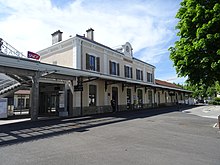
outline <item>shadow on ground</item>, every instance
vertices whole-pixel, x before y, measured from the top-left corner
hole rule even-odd
[[[166,107],[168,108],[151,109],[138,111],[120,112],[112,114],[105,114],[88,116],[73,118],[62,118],[33,121],[25,121],[16,123],[1,125],[0,128],[0,146],[11,145],[31,141],[60,135],[65,134],[76,132],[82,132],[89,131],[90,128],[111,124],[131,120],[139,118],[144,118],[148,117],[176,111],[180,110],[176,107]],[[184,107],[185,110],[190,107]]]

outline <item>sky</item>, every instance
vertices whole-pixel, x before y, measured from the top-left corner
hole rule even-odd
[[[127,42],[131,43],[133,50],[133,56],[137,58],[153,65],[156,67],[155,78],[163,80],[183,84],[186,79],[177,77],[175,69],[171,60],[170,61],[168,48],[173,45],[178,38],[176,35],[177,31],[175,27],[178,21],[175,16],[180,6],[181,0],[39,0],[35,1],[31,0],[0,0],[0,37],[25,55],[29,51],[36,52],[52,45],[52,41],[51,34],[60,29],[63,33],[63,40],[67,39],[71,36],[75,36],[77,34],[81,35],[85,34],[87,29],[92,28],[94,29],[94,40],[112,48],[119,47]]]

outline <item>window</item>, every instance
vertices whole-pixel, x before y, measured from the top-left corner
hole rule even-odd
[[[131,89],[127,88],[127,109],[130,109],[131,107]]]
[[[148,73],[147,71],[147,82],[153,82],[153,77],[152,73]]]
[[[96,69],[95,61],[95,57],[93,56],[89,56],[89,63],[90,69],[95,71]]]
[[[138,89],[137,91],[138,103],[140,107],[142,107],[143,101],[143,93],[141,89]]]
[[[24,102],[25,102],[24,98],[20,97],[22,98],[18,98],[18,103],[17,107],[20,108],[24,108]]]
[[[168,97],[167,96],[167,92],[165,92],[165,103],[167,103]]]
[[[97,86],[95,85],[89,85],[89,106],[96,106],[96,96]]]
[[[114,75],[118,75],[119,77],[120,72],[119,67],[119,63],[114,62],[110,61],[109,62],[109,70],[110,74]]]
[[[124,66],[124,69],[125,77],[130,78],[132,78],[132,68],[128,66]]]
[[[89,70],[98,71],[99,73],[100,69],[100,58],[98,57],[96,57],[92,55],[86,54],[86,69]]]
[[[158,92],[158,104],[160,104],[160,92]]]
[[[143,80],[143,71],[138,69],[136,69],[136,79],[139,80]]]

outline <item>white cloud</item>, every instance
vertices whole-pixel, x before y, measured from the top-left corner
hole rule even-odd
[[[0,0],[1,9],[8,15],[5,19],[0,18],[0,33],[2,38],[7,41],[16,48],[25,54],[27,50],[38,51],[51,45],[51,36],[50,34],[59,29],[64,32],[63,35],[63,39],[67,39],[69,35],[84,34],[87,29],[91,27],[95,30],[95,40],[108,46],[112,47],[123,44],[128,41],[133,45],[134,53],[141,52],[140,54],[135,54],[139,58],[150,63],[156,63],[161,60],[161,55],[167,52],[167,47],[163,47],[170,42],[174,34],[170,27],[173,21],[174,13],[173,8],[176,7],[170,4],[174,1],[167,1],[166,4],[163,0],[159,1],[137,1],[136,3],[133,1],[114,1],[113,3],[96,1],[85,1],[81,0],[71,1],[66,7],[58,8],[52,4],[47,0],[29,1],[31,0],[14,0],[6,1]]]

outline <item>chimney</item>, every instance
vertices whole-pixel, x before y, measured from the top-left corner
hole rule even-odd
[[[58,42],[62,41],[62,33],[64,32],[62,32],[59,30],[51,34],[52,36],[52,44],[58,43]]]
[[[95,31],[91,28],[87,30],[86,29],[87,34],[87,38],[91,40],[94,40],[94,35],[93,31]]]

